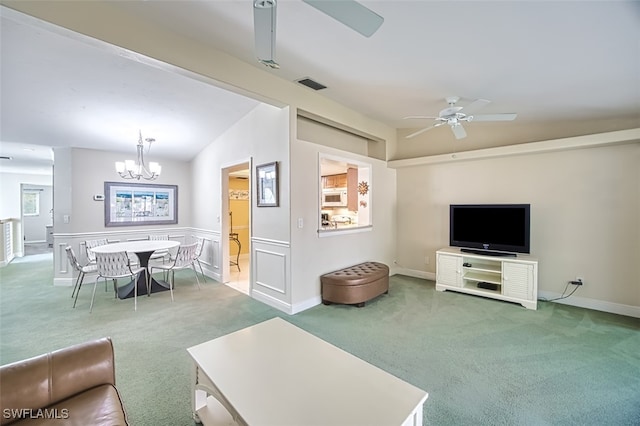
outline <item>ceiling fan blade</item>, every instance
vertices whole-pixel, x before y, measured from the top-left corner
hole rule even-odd
[[[408,139],[411,138],[412,138],[429,130],[443,125],[446,124],[446,121],[443,121],[422,129],[406,136],[404,137]]]
[[[382,17],[354,0],[334,0],[330,1],[324,0],[304,0],[302,1],[326,14],[368,38],[375,33],[385,20]]]
[[[491,103],[491,101],[484,99],[477,99],[465,107],[464,108],[464,113],[468,115],[469,113],[479,109]]]
[[[405,116],[407,117],[403,117],[403,119],[440,119],[440,117],[426,116]]]
[[[464,138],[468,135],[467,134],[464,128],[461,124],[451,125],[451,129],[456,138],[456,139],[460,139]]]
[[[254,23],[255,51],[258,61],[272,68],[280,68],[275,60],[276,40],[276,0],[254,0]]]
[[[409,139],[419,135],[435,127],[437,127],[438,126],[434,125],[422,129],[406,136],[404,137],[408,139]]]
[[[497,114],[490,114],[476,115],[472,116],[472,121],[509,121],[513,120],[517,117],[517,113],[499,113]]]

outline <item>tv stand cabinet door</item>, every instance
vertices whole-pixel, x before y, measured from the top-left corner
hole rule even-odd
[[[507,296],[527,300],[529,301],[534,300],[533,289],[533,284],[534,266],[530,264],[523,264],[508,262],[503,262],[503,294]]]
[[[463,259],[461,256],[437,254],[436,275],[437,284],[455,287],[462,287],[462,267]]]

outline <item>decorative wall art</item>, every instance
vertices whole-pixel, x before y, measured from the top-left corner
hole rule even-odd
[[[278,166],[277,162],[274,162],[256,166],[257,205],[259,207],[275,207],[279,206],[278,179]]]
[[[178,185],[161,185],[155,184],[133,183],[104,182],[105,204],[105,227],[176,224],[178,220]]]
[[[249,200],[249,190],[233,189],[229,189],[229,199],[232,200]]]

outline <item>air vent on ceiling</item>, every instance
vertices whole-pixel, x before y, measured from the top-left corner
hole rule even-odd
[[[320,90],[327,88],[328,87],[324,85],[313,80],[311,78],[305,77],[295,81],[298,82],[298,83],[317,91]]]

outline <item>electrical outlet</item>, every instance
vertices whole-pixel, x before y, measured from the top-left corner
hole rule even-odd
[[[569,281],[569,284],[580,286],[583,285],[583,281],[582,277],[576,277],[575,280]]]
[[[429,265],[430,261],[429,256],[425,256],[425,261],[424,259],[425,265]]]

